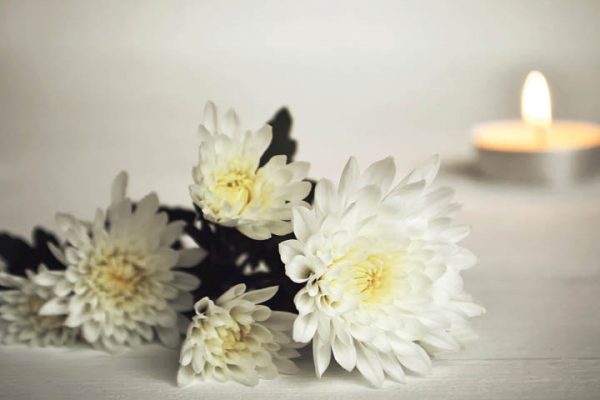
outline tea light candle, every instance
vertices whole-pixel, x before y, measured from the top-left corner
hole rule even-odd
[[[528,76],[523,87],[521,102],[521,111],[522,121],[504,121],[485,123],[474,128],[474,140],[478,155],[478,167],[486,175],[505,179],[552,184],[563,184],[589,177],[600,170],[600,125],[585,122],[565,121],[552,121],[552,112],[550,92],[545,78],[539,71],[531,71]]]

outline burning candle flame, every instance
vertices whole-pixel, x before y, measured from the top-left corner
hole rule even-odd
[[[548,84],[543,74],[538,71],[531,71],[526,78],[522,91],[521,102],[521,115],[524,122],[529,126],[537,130],[541,130],[545,131],[551,125],[552,119],[551,98]]]

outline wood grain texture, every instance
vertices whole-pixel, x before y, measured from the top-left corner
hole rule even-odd
[[[473,225],[473,233],[464,243],[481,257],[479,265],[465,273],[465,286],[487,310],[487,314],[475,320],[474,325],[481,338],[459,353],[442,355],[435,360],[432,376],[426,377],[409,377],[405,384],[386,383],[381,390],[370,389],[358,374],[349,374],[337,367],[330,369],[320,381],[314,377],[310,354],[305,354],[300,362],[301,374],[260,383],[254,390],[237,384],[199,384],[183,390],[175,387],[178,353],[154,345],[113,356],[86,349],[32,349],[21,347],[0,347],[0,372],[1,398],[14,399],[179,399],[245,399],[251,397],[270,399],[325,399],[334,397],[348,399],[489,399],[600,399],[600,320],[598,310],[600,298],[600,180],[569,189],[535,189],[473,181],[447,172],[440,180],[457,188],[459,202],[466,204],[460,219]]]

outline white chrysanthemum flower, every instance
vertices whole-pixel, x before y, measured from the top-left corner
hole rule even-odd
[[[173,268],[195,266],[204,255],[200,249],[173,249],[172,245],[183,233],[184,221],[169,222],[165,212],[158,212],[159,202],[155,193],[150,194],[134,205],[126,196],[127,175],[123,171],[115,179],[112,189],[112,202],[106,213],[102,210],[97,211],[94,221],[89,225],[68,215],[57,214],[57,223],[64,232],[67,241],[63,249],[51,248],[56,256],[67,265],[64,277],[53,283],[55,293],[58,297],[45,304],[40,311],[44,315],[67,315],[65,326],[81,328],[83,339],[95,346],[111,350],[153,341],[157,335],[162,343],[173,348],[179,343],[181,330],[178,325],[184,317],[177,312],[193,309],[193,297],[189,292],[198,286],[199,280],[191,275]],[[42,275],[42,279],[48,282],[53,277]]]
[[[272,310],[268,307],[260,304],[273,297],[277,291],[277,286],[246,292],[245,284],[238,284],[227,291],[214,302],[206,297],[195,303],[195,310],[197,315],[193,317],[181,350],[180,367],[177,377],[178,384],[183,387],[197,379],[203,380],[210,379],[221,382],[232,380],[254,387],[260,379],[272,379],[280,373],[289,374],[295,373],[298,369],[290,359],[300,356],[296,349],[301,346],[290,339],[295,314]]]
[[[294,299],[299,315],[294,324],[293,339],[303,342],[313,341],[313,354],[317,376],[321,376],[330,363],[331,353],[339,364],[348,371],[357,368],[374,386],[380,386],[386,375],[398,381],[404,380],[404,369],[423,374],[430,371],[430,354],[440,350],[457,350],[463,341],[473,336],[466,320],[483,312],[463,290],[460,272],[474,265],[477,257],[456,244],[470,232],[467,226],[453,225],[453,218],[460,206],[452,202],[453,191],[447,188],[432,190],[428,187],[440,167],[437,157],[420,169],[414,171],[391,189],[396,172],[393,158],[387,158],[373,164],[361,174],[355,158],[351,158],[344,169],[338,187],[328,180],[321,180],[316,187],[314,203],[311,208],[294,208],[293,227],[297,239],[281,242],[280,251],[288,275],[294,282],[306,283]]]
[[[72,344],[77,340],[78,330],[64,326],[65,316],[43,316],[38,314],[42,305],[54,297],[52,288],[35,282],[38,273],[28,270],[25,277],[13,275],[6,272],[0,272],[0,286],[6,289],[0,291],[0,342],[7,344],[24,344],[32,346],[67,346]],[[38,271],[49,276],[60,277],[63,272],[53,271],[48,271],[44,266],[40,266]]]
[[[214,103],[208,102],[204,112],[204,120],[198,129],[201,140],[199,151],[199,163],[193,170],[194,185],[190,186],[190,191],[193,201],[201,209],[205,219],[224,226],[237,228],[243,234],[254,239],[261,240],[270,238],[272,234],[285,235],[291,232],[291,207],[300,204],[310,191],[312,185],[305,180],[310,164],[303,162],[293,162],[286,165],[286,156],[282,155],[273,156],[264,166],[259,167],[260,159],[272,140],[272,128],[267,124],[256,132],[241,132],[237,113],[233,109],[219,119]]]

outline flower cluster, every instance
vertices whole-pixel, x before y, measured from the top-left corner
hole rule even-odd
[[[176,347],[180,340],[181,311],[192,310],[193,297],[190,292],[199,285],[199,280],[194,276],[174,268],[195,266],[205,254],[198,248],[176,250],[171,246],[182,236],[184,222],[169,222],[166,213],[158,212],[159,203],[156,194],[150,194],[134,205],[126,196],[127,174],[121,173],[114,179],[110,205],[106,211],[99,209],[92,222],[79,220],[70,215],[58,214],[56,219],[67,241],[60,248],[50,243],[50,250],[64,266],[64,271],[52,271],[42,267],[37,274],[30,273],[24,278],[3,274],[2,286],[18,288],[18,291],[2,292],[3,305],[0,318],[32,321],[40,336],[58,336],[71,339],[78,337],[92,346],[112,350],[135,346],[158,339],[167,346]],[[14,342],[49,344],[65,344],[54,339],[31,342],[26,334],[20,333],[16,338],[10,335],[6,337]]]
[[[170,348],[181,346],[177,383],[182,387],[198,381],[234,381],[246,385],[298,371],[294,361],[301,347],[311,341],[316,375],[321,378],[332,358],[347,371],[357,369],[373,386],[380,386],[386,377],[403,382],[407,373],[428,374],[432,355],[440,351],[456,351],[475,336],[468,319],[485,312],[464,290],[460,272],[476,264],[476,256],[458,244],[469,232],[468,227],[453,222],[459,207],[453,200],[453,190],[431,186],[440,164],[436,157],[398,181],[394,159],[386,158],[361,171],[356,160],[350,157],[337,184],[324,178],[314,186],[306,179],[310,164],[292,160],[295,147],[274,122],[254,131],[243,131],[235,110],[220,115],[213,103],[207,103],[199,130],[199,162],[193,169],[190,193],[194,209],[164,207],[154,192],[135,202],[126,196],[128,176],[122,171],[113,182],[109,206],[98,210],[91,222],[66,214],[57,214],[56,221],[64,240],[43,234],[43,246],[0,246],[0,255],[8,264],[0,272],[0,343],[64,347],[79,343],[112,352],[156,341]],[[3,254],[1,248],[29,249],[30,255]]]

